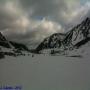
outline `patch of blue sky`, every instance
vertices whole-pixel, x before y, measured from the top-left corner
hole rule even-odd
[[[80,0],[81,4],[85,4],[86,2],[90,2],[90,0]]]
[[[41,20],[45,17],[41,16],[34,16],[33,18],[39,20]]]

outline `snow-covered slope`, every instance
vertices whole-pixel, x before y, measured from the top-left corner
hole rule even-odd
[[[32,50],[29,50],[27,46],[23,44],[12,41],[7,40],[3,35],[4,34],[0,33],[0,51],[1,55],[11,55],[16,56],[17,54],[22,55],[22,51],[24,54],[24,52],[31,53],[43,53],[52,54],[56,55],[54,54],[65,55],[73,55],[77,53],[77,55],[82,54],[81,52],[88,52],[86,51],[90,49],[87,49],[90,47],[88,46],[87,46],[90,41],[90,18],[86,18],[85,20],[81,22],[82,23],[78,25],[71,29],[69,32],[65,33],[56,33],[44,39],[44,41],[39,44],[36,49]]]
[[[66,35],[59,33],[55,33],[57,34],[54,34],[44,40],[36,49],[39,50],[48,49],[55,48],[59,48],[61,46],[61,42],[65,36]]]
[[[90,18],[86,18],[85,20],[81,22],[82,23],[76,26],[71,30],[68,32],[64,34],[58,33],[59,34],[54,34],[47,38],[36,48],[36,52],[41,53],[43,53],[45,51],[49,51],[49,53],[54,54],[56,53],[61,54],[63,52],[65,55],[65,52],[69,52],[68,53],[72,51],[72,52],[76,50],[76,51],[80,51],[81,47],[83,46],[84,49],[85,45],[89,43],[90,39]],[[86,47],[86,48],[90,48],[88,47],[90,46]]]
[[[7,40],[4,35],[0,32],[0,59],[5,57],[7,55],[8,56],[12,56],[25,55],[25,53],[29,53],[30,51],[27,47],[26,45],[12,41]]]

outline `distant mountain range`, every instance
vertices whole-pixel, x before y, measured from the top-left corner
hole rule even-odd
[[[28,55],[32,53],[33,54],[42,54],[57,55],[71,56],[76,57],[86,54],[88,55],[89,52],[90,54],[90,18],[86,18],[85,20],[80,23],[82,24],[79,24],[66,33],[56,33],[44,39],[43,42],[40,43],[36,48],[37,49],[31,50],[25,45],[20,43],[18,43],[14,41],[10,41],[6,39],[4,35],[0,32],[0,58],[4,58],[6,56],[14,56],[14,57],[22,55],[26,56],[24,55],[28,54]]]
[[[38,47],[34,50],[34,52],[38,53],[42,53],[55,54],[53,55],[58,54],[67,54],[65,53],[66,51],[68,55],[68,53],[75,50],[78,51],[76,50],[80,50],[81,47],[86,44],[89,43],[90,39],[90,18],[86,18],[85,20],[81,22],[82,23],[78,25],[73,28],[69,32],[65,33],[56,33],[44,39],[44,41],[40,43]],[[90,48],[89,45],[88,48]]]

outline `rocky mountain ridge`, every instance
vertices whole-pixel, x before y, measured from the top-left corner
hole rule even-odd
[[[50,50],[49,53],[53,53],[54,54],[56,52],[60,53],[63,52],[67,51],[71,51],[75,49],[79,49],[82,45],[84,45],[90,41],[90,18],[86,18],[85,20],[80,23],[82,24],[79,24],[73,28],[68,32],[64,34],[60,33],[58,33],[54,34],[49,37],[43,40],[45,41],[41,42],[41,44],[39,44],[39,45],[35,50],[36,53],[43,53],[44,50],[48,50],[49,49]]]
[[[73,53],[74,56],[76,52],[78,55],[85,51],[86,49],[89,53],[90,49],[89,51],[90,45],[89,46],[90,40],[90,18],[86,18],[85,20],[80,23],[82,24],[79,24],[66,33],[56,33],[44,39],[43,42],[42,42],[38,45],[36,49],[32,50],[29,49],[26,45],[19,43],[18,43],[14,41],[10,41],[6,39],[4,35],[0,32],[0,58],[4,58],[6,55],[9,56],[14,56],[14,57],[22,55],[26,56],[25,55],[25,53],[29,55],[29,54],[33,53],[31,54],[42,54],[46,53],[52,55],[57,55],[55,54],[62,55],[71,55]]]
[[[25,55],[25,53],[30,53],[30,51],[26,45],[12,41],[7,40],[1,32],[0,33],[0,58],[4,58],[6,56],[14,56],[15,57],[21,55]]]

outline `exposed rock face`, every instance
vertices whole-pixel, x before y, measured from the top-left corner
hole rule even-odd
[[[25,54],[21,52],[30,52],[30,51],[27,47],[26,45],[12,41],[8,41],[3,35],[0,31],[0,58],[4,58],[6,56],[4,55],[12,56],[23,55]]]
[[[88,43],[89,40],[90,42],[90,19],[88,18],[87,18],[83,21],[82,22],[82,23],[76,26],[71,30],[68,32],[64,34],[58,33],[54,34],[47,38],[36,48],[36,52],[39,52],[46,49],[54,49],[52,50],[58,49],[58,51],[73,50],[76,48],[78,48],[87,43]]]
[[[15,57],[19,55],[24,55],[25,57],[25,52],[30,53],[44,53],[44,51],[48,53],[49,54],[56,54],[58,53],[59,55],[63,54],[67,54],[67,53],[71,55],[73,52],[74,54],[77,53],[79,57],[80,55],[79,56],[80,52],[84,53],[86,49],[86,53],[87,51],[90,52],[89,47],[90,49],[90,19],[88,18],[85,19],[85,20],[81,22],[82,23],[76,26],[68,32],[66,33],[56,33],[50,36],[43,40],[45,41],[41,42],[35,50],[29,50],[27,46],[23,44],[12,41],[7,40],[0,31],[0,58],[4,58],[6,56],[4,55],[13,56]],[[73,56],[77,57],[74,55],[73,55]]]
[[[36,49],[36,50],[40,50],[54,48],[60,48],[62,43],[61,43],[64,38],[65,38],[65,34],[57,33],[55,34],[54,34],[44,40]]]

